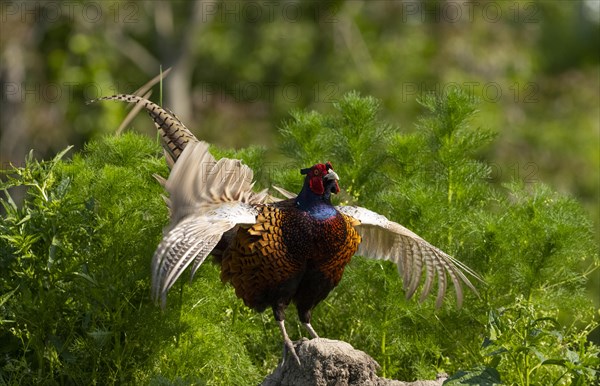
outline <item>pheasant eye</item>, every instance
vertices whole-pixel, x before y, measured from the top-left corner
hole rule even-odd
[[[320,171],[319,169],[315,169],[313,172],[313,173],[315,176],[319,176],[320,172]]]

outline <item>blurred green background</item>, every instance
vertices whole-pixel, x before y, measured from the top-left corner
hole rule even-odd
[[[326,2],[156,1],[74,1],[64,2],[2,1],[0,10],[1,26],[0,108],[1,162],[19,164],[29,149],[46,158],[72,143],[79,147],[92,137],[115,130],[125,113],[123,105],[105,103],[101,108],[86,106],[85,100],[116,93],[131,93],[168,66],[174,69],[164,82],[163,100],[198,136],[219,145],[240,146],[250,143],[274,147],[277,127],[293,108],[313,108],[324,111],[345,92],[354,89],[383,101],[384,118],[407,132],[413,130],[415,116],[421,111],[415,99],[430,91],[442,92],[456,83],[482,100],[480,122],[498,133],[496,144],[483,156],[494,163],[496,180],[543,181],[581,200],[598,226],[600,163],[599,92],[600,2],[590,1],[330,1]],[[150,122],[138,120],[134,128],[154,132]]]

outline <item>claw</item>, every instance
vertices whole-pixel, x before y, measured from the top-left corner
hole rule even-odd
[[[294,358],[298,366],[302,366],[300,360],[295,350],[293,343],[287,334],[283,320],[277,322],[279,326],[283,337],[283,356],[282,365],[286,361],[288,353]]]
[[[284,341],[283,353],[283,357],[282,364],[284,364],[287,358],[288,353],[294,358],[296,363],[301,367],[301,363],[299,358],[295,350],[295,348],[292,341],[288,339]]]

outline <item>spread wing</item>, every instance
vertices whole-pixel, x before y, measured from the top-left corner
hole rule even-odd
[[[346,215],[353,217],[361,222],[356,228],[362,239],[356,254],[369,258],[393,261],[398,267],[399,272],[402,277],[407,299],[412,297],[418,287],[425,271],[425,279],[419,300],[423,301],[431,291],[436,275],[438,284],[436,307],[440,307],[447,288],[447,277],[449,276],[455,287],[458,307],[462,306],[463,294],[462,284],[465,284],[476,293],[477,292],[465,273],[481,280],[475,272],[460,262],[429,243],[416,234],[397,223],[390,221],[384,216],[364,208],[355,206],[336,206],[337,210]]]
[[[155,300],[160,300],[162,307],[166,305],[166,294],[187,267],[192,264],[192,275],[219,242],[223,234],[239,224],[254,224],[258,212],[253,205],[264,200],[267,192],[256,193],[252,191],[253,171],[238,160],[223,158],[218,161],[208,152],[208,145],[204,142],[189,142],[174,166],[165,186],[170,195],[168,202],[171,212],[171,224],[165,229],[165,234],[153,257],[152,268],[152,294]]]
[[[297,194],[289,191],[285,189],[278,186],[273,185],[272,187],[283,196],[287,199],[293,198],[297,197]]]

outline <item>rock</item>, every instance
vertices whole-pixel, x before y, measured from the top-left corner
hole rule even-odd
[[[380,366],[375,360],[365,353],[355,349],[347,342],[320,338],[311,340],[305,339],[294,343],[301,363],[301,367],[290,357],[262,382],[261,386],[381,386],[441,386],[447,376],[438,376],[438,380],[432,381],[402,382],[378,377],[376,373]]]

